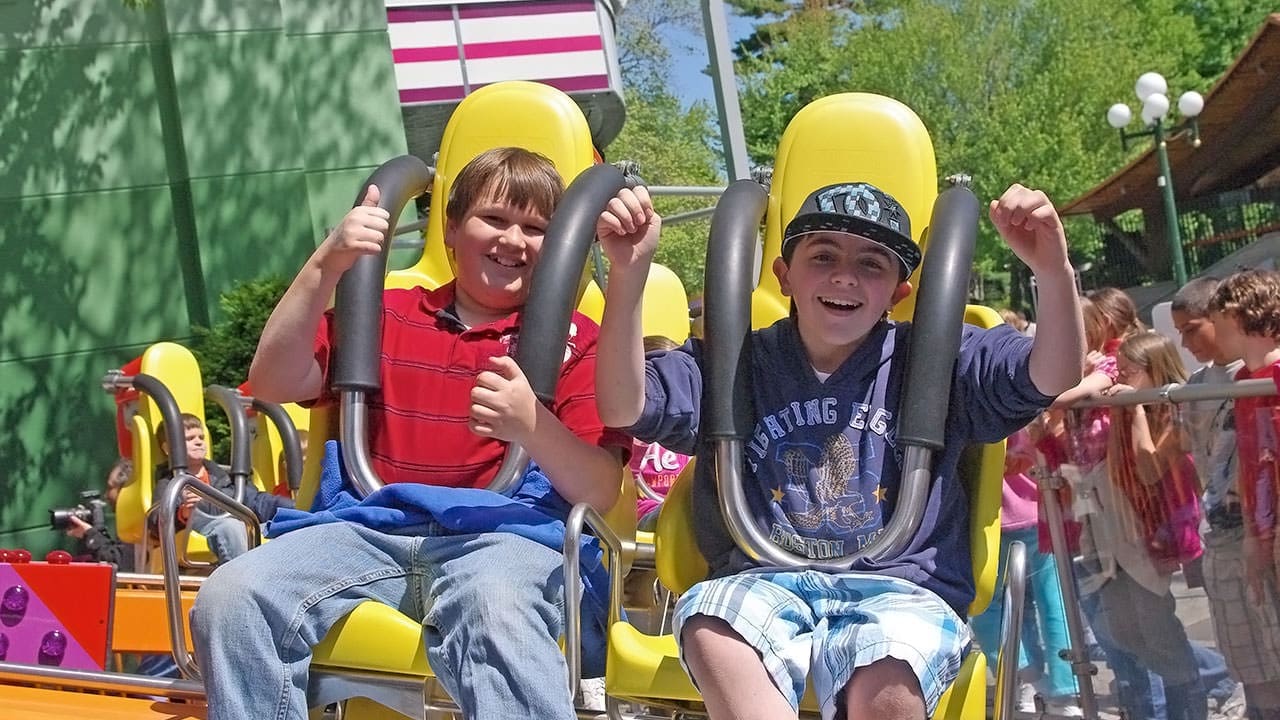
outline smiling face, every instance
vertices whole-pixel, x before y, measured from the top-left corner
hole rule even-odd
[[[472,326],[500,319],[521,308],[527,298],[532,273],[540,252],[548,220],[535,210],[516,206],[487,196],[477,202],[456,222],[450,220],[446,225],[445,245],[453,251],[456,268],[456,303],[461,320]]]
[[[912,285],[900,281],[900,261],[883,246],[861,236],[834,232],[818,232],[803,236],[796,245],[789,262],[778,257],[773,266],[783,294],[793,299],[800,334],[810,361],[820,372],[833,372],[847,359],[894,304],[908,295]]]

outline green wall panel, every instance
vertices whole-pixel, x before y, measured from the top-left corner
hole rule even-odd
[[[281,32],[179,36],[172,39],[173,66],[190,178],[198,178],[302,168],[304,139],[299,130],[294,89],[295,81],[287,70],[287,40]]]
[[[21,548],[29,550],[32,554],[33,558],[42,560],[49,550],[56,549],[63,549],[74,553],[75,541],[64,534],[52,531],[48,528],[46,512],[43,525],[20,530],[8,531],[0,531],[0,547],[7,548]]]
[[[0,0],[0,48],[27,48],[47,46],[60,46],[140,41],[146,39],[146,12],[126,8],[121,0],[90,2],[83,0]]]
[[[359,33],[295,36],[289,39],[296,97],[298,101],[297,117],[305,139],[303,155],[308,171],[375,165],[406,152],[406,140],[398,105],[398,97],[392,65],[388,60],[391,53],[387,32],[379,30]]]
[[[323,240],[329,229],[337,225],[354,204],[356,194],[363,183],[377,166],[371,165],[366,167],[322,172],[307,172],[306,183],[309,199],[313,237],[313,244],[317,245]],[[402,225],[414,221],[417,216],[415,204],[410,203],[403,212],[398,223]]]
[[[169,31],[174,34],[264,30],[279,30],[282,26],[282,15],[279,0],[168,0],[165,5]]]
[[[159,337],[189,335],[185,310],[168,189],[155,188],[0,201],[0,329],[0,361],[146,342]]]
[[[79,490],[102,486],[104,477],[117,455],[114,427],[114,403],[98,384],[104,372],[119,366],[141,353],[143,347],[123,347],[115,349],[0,363],[0,420],[6,432],[0,434],[0,454],[6,465],[0,476],[0,528],[10,531],[48,526],[47,508],[74,504]],[[24,543],[40,537],[40,532],[32,532]]]
[[[211,309],[216,318],[218,297],[238,281],[276,274],[291,278],[314,247],[315,240],[307,213],[307,186],[302,172],[284,172],[199,180],[192,183],[192,195],[196,211],[201,260]]]
[[[345,2],[316,3],[311,0],[281,0],[286,31],[294,34],[381,29],[386,28],[386,9],[383,0],[349,0]]]
[[[70,47],[0,51],[0,147],[0,198],[128,187],[167,183],[154,79],[147,46],[142,43],[99,47]]]

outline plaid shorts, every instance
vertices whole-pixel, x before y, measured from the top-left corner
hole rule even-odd
[[[1234,678],[1247,684],[1258,684],[1280,680],[1280,603],[1274,587],[1265,587],[1266,601],[1257,604],[1249,595],[1243,556],[1244,528],[1214,530],[1205,535],[1204,578],[1218,645]]]
[[[814,571],[743,573],[699,583],[679,599],[675,612],[675,632],[678,639],[685,621],[699,614],[723,619],[757,651],[776,687],[795,709],[804,693],[809,669],[813,665],[813,684],[824,720],[835,718],[840,695],[855,670],[889,656],[908,663],[918,679],[930,716],[943,693],[957,676],[972,636],[966,623],[936,595],[908,581],[884,576],[852,573],[830,574]]]

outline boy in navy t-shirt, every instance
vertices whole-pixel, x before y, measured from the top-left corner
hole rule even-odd
[[[990,206],[990,216],[1005,241],[1036,275],[1041,303],[1039,331],[1034,341],[1005,326],[989,330],[965,327],[955,368],[945,448],[936,460],[922,525],[900,555],[877,562],[861,561],[847,574],[757,567],[731,543],[720,520],[709,462],[700,462],[693,495],[699,545],[711,568],[711,578],[686,592],[676,608],[676,630],[684,663],[699,687],[712,718],[794,717],[810,668],[823,717],[924,718],[956,676],[971,636],[962,618],[974,594],[968,536],[968,498],[956,475],[960,452],[969,443],[999,441],[1028,422],[1058,394],[1078,382],[1083,359],[1083,328],[1061,221],[1045,194],[1015,185]],[[756,426],[744,449],[748,499],[773,542],[820,565],[864,547],[880,535],[892,511],[900,481],[902,448],[896,442],[896,416],[911,325],[887,321],[888,310],[912,291],[907,279],[921,260],[906,213],[898,202],[874,186],[852,182],[815,189],[785,229],[782,254],[772,265],[783,292],[794,301],[791,316],[753,334],[750,353],[754,377],[770,379],[752,387]],[[598,234],[611,263],[597,364],[597,400],[603,422],[682,453],[698,450],[702,348],[696,340],[664,355],[642,359],[639,309],[645,277],[658,239],[646,201],[621,195],[630,212],[616,210]]]

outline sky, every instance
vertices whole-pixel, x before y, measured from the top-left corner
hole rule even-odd
[[[668,45],[672,48],[674,64],[674,89],[677,96],[687,105],[698,100],[706,100],[714,104],[712,83],[710,78],[703,72],[709,63],[706,42],[702,35],[681,32],[668,34]],[[752,27],[750,19],[737,17],[730,13],[729,28],[732,42],[748,35]]]

